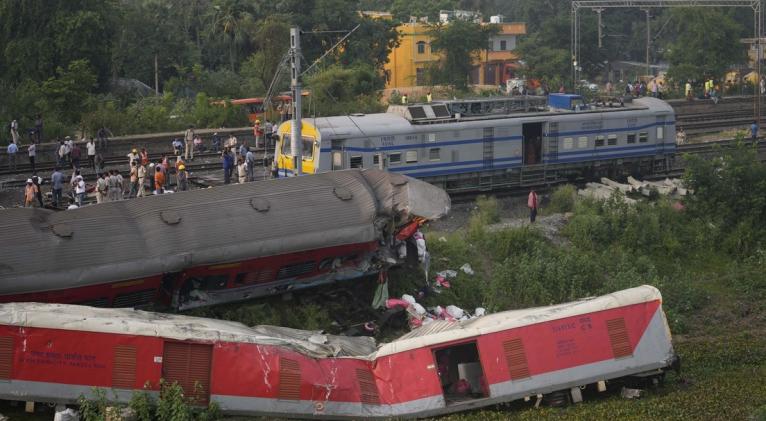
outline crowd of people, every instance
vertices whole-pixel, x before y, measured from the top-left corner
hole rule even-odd
[[[54,159],[57,165],[48,180],[50,192],[50,204],[56,208],[65,207],[65,195],[68,199],[70,209],[85,205],[87,192],[94,192],[97,204],[170,192],[169,187],[174,184],[177,191],[189,190],[189,176],[186,166],[186,162],[194,160],[194,155],[210,150],[219,153],[224,168],[224,184],[231,184],[236,171],[234,182],[242,183],[255,181],[256,156],[246,141],[240,142],[232,132],[225,140],[217,132],[212,135],[209,149],[200,135],[194,132],[194,126],[189,126],[182,137],[171,140],[172,154],[163,154],[159,162],[151,162],[146,148],[133,148],[127,155],[129,172],[125,178],[119,169],[105,169],[101,151],[107,147],[107,142],[92,137],[76,142],[69,136],[57,140]],[[32,142],[27,148],[33,175],[27,181],[24,191],[24,207],[44,207],[43,187],[47,181],[38,175],[35,167],[36,143]],[[257,120],[253,128],[256,147],[274,147],[277,126],[268,121],[263,126]],[[16,156],[19,152],[19,146],[12,138],[8,148],[9,166],[12,171],[17,169]],[[94,185],[87,185],[82,175],[84,170],[91,170],[96,177]],[[263,161],[267,166],[269,161],[267,156]],[[66,172],[72,171],[68,178]]]

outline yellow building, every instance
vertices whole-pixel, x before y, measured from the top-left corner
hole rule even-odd
[[[402,88],[426,85],[426,70],[429,65],[439,60],[439,55],[432,52],[430,47],[431,39],[428,33],[429,24],[420,22],[410,22],[399,26],[400,42],[399,46],[390,52],[388,63],[384,67],[387,80],[387,88]],[[474,63],[475,67],[470,77],[471,83],[494,85],[504,84],[506,79],[510,78],[513,70],[517,65],[518,56],[515,52],[518,36],[526,34],[526,23],[496,23],[500,28],[499,32],[491,38],[489,48],[480,52]]]

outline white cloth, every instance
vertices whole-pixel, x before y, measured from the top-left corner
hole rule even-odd
[[[91,141],[86,144],[87,151],[87,155],[92,156],[94,156],[96,153],[96,147],[95,142]]]

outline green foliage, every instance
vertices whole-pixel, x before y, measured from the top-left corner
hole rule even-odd
[[[766,232],[766,166],[759,160],[757,151],[754,147],[743,144],[740,134],[738,145],[732,149],[719,150],[722,154],[720,158],[711,159],[694,156],[687,156],[687,169],[684,179],[688,186],[695,193],[688,198],[687,202],[689,213],[696,218],[704,225],[703,232],[708,232],[722,250],[728,252],[733,256],[748,256],[763,248],[763,237]]]
[[[96,76],[92,71],[87,60],[77,60],[70,63],[65,71],[60,67],[56,69],[57,76],[49,78],[40,85],[40,93],[44,101],[46,111],[60,114],[65,123],[76,123],[82,113],[88,110],[91,105],[91,99],[89,95],[96,86]]]
[[[106,415],[106,409],[108,405],[105,390],[98,388],[92,388],[92,397],[86,398],[83,394],[79,397],[78,402],[80,406],[80,416],[83,421],[101,421],[105,419]]]
[[[134,413],[137,421],[153,421],[152,419],[154,410],[152,400],[149,394],[145,391],[135,391],[132,396],[128,406]]]
[[[546,209],[546,213],[559,213],[572,212],[575,207],[575,203],[577,196],[577,189],[574,185],[567,184],[556,187],[551,195],[550,203]]]
[[[686,80],[701,80],[707,76],[720,77],[729,66],[746,62],[746,47],[738,41],[743,37],[743,28],[729,14],[715,9],[689,7],[672,10],[672,17],[676,23],[673,27],[677,35],[675,40],[669,47],[666,55],[670,62],[669,77],[682,83]]]
[[[380,91],[384,85],[378,74],[370,65],[357,65],[349,68],[337,66],[332,66],[309,77],[307,84],[312,93],[306,106],[308,110],[308,115],[339,115],[362,112],[362,113],[379,112],[383,110],[383,106],[380,102]]]
[[[497,201],[494,196],[487,197],[487,196],[482,195],[477,197],[476,202],[477,207],[472,212],[469,222],[468,231],[470,237],[476,239],[481,237],[486,226],[495,223],[499,222],[499,211]]]
[[[480,50],[485,49],[488,44],[490,36],[498,32],[498,27],[494,25],[484,25],[459,19],[446,24],[433,25],[428,32],[432,38],[431,49],[442,56],[438,67],[432,75],[434,82],[449,85],[460,91],[467,91],[468,77],[472,69],[475,56]]]

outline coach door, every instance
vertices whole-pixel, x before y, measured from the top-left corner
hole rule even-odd
[[[177,383],[183,390],[184,394],[193,406],[207,406],[210,399],[211,366],[212,358],[212,345],[168,341],[164,343],[162,377],[169,384]]]
[[[542,159],[542,146],[543,126],[543,122],[538,122],[534,123],[527,123],[522,125],[523,151],[523,163],[526,165],[533,165],[541,163]]]
[[[446,405],[452,405],[476,399],[484,398],[489,396],[488,384],[483,371],[476,341],[456,344],[443,348],[434,349],[433,353]]]
[[[344,148],[345,144],[345,140],[332,140],[331,145],[331,171],[341,170],[345,168],[345,152]]]

